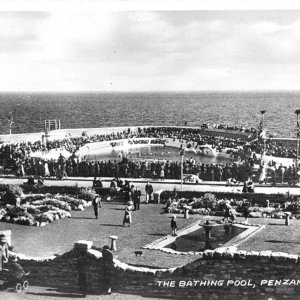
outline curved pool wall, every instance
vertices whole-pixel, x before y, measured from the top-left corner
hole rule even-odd
[[[169,128],[192,129],[201,129],[202,132],[207,135],[222,137],[235,139],[239,138],[244,139],[248,139],[249,133],[234,131],[218,129],[202,129],[200,127],[180,126],[165,126],[161,125],[159,126],[133,126],[111,127],[87,128],[80,128],[66,129],[54,130],[50,132],[49,140],[56,139],[60,139],[70,136],[77,137],[82,135],[82,132],[85,132],[90,135],[97,134],[109,134],[114,132],[118,132],[130,129],[131,131],[135,131],[139,128],[162,128],[160,127]],[[6,143],[7,142],[32,141],[32,142],[40,140],[45,133],[43,132],[36,132],[34,133],[12,134],[0,135],[0,140]],[[280,142],[284,145],[289,146],[296,146],[296,138],[273,138],[272,140]]]
[[[182,147],[185,148],[186,146],[186,142],[178,139],[166,138],[133,138],[131,139],[127,139],[107,141],[91,143],[85,145],[78,150],[76,154],[82,157],[101,153],[109,153],[113,150],[118,151],[128,151],[133,148],[136,149],[146,147],[162,147],[166,146],[179,149]],[[195,148],[198,143],[190,143],[191,147],[185,150],[200,155],[212,156],[213,157],[219,155],[215,150],[208,147],[201,150]],[[224,157],[230,157],[230,155],[224,153]]]
[[[139,128],[159,128],[163,127],[165,128],[196,129],[200,129],[199,127],[179,126],[125,126],[121,127],[112,127],[90,128],[63,129],[50,131],[46,140],[57,140],[72,137],[78,137],[82,136],[83,131],[88,135],[103,135],[126,131],[137,132]],[[0,135],[0,141],[4,143],[13,143],[28,142],[45,141],[45,132],[37,132],[35,133],[14,134],[10,135]],[[249,134],[247,133],[230,131],[218,129],[201,129],[202,133],[208,135],[236,139],[238,138],[247,140]],[[266,163],[273,161],[278,164],[282,163],[284,165],[291,165],[294,163],[294,159],[290,158],[275,157],[269,156],[264,156],[262,160]],[[296,139],[290,138],[275,138],[271,140],[273,140],[281,143],[285,146],[296,146]],[[222,153],[217,154],[220,155],[224,155],[226,158],[226,154]]]

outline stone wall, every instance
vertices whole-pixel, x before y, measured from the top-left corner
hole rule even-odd
[[[114,287],[118,292],[129,293],[136,293],[150,296],[207,299],[295,299],[295,295],[300,295],[300,266],[297,255],[289,255],[282,253],[273,253],[270,251],[246,253],[246,251],[232,252],[223,250],[216,251],[205,251],[203,257],[194,262],[180,268],[169,270],[161,270],[155,271],[150,269],[142,271],[129,268],[115,261],[114,281],[116,282]]]
[[[31,258],[19,255],[20,263],[26,270],[31,270],[30,281],[31,285],[37,285],[53,287],[62,290],[81,291],[82,293],[97,294],[105,293],[111,288],[113,293],[130,294],[152,297],[167,298],[214,299],[240,299],[244,300],[255,299],[296,299],[300,294],[300,261],[298,255],[290,255],[283,253],[267,251],[257,252],[236,251],[229,248],[220,248],[216,250],[207,250],[194,262],[181,267],[170,269],[158,269],[130,266],[113,258],[113,252],[106,248],[102,252],[92,249],[92,242],[80,241],[75,244],[74,249],[60,256],[43,259]]]
[[[20,263],[25,271],[30,271],[30,285],[47,286],[64,290],[68,290],[86,293],[88,291],[92,292],[94,291],[101,292],[103,279],[101,276],[105,273],[103,269],[103,261],[101,252],[91,249],[92,242],[82,242],[80,241],[75,244],[74,249],[60,256],[54,256],[46,258],[40,258],[28,257],[21,254],[17,254]]]

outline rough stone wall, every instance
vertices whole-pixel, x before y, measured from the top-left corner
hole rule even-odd
[[[28,257],[21,256],[19,261],[25,271],[30,271],[30,284],[35,285],[47,286],[61,288],[77,288],[77,257],[74,250],[73,250],[58,257],[51,257],[43,259],[32,258]]]
[[[27,257],[18,253],[19,263],[21,264],[25,271],[30,271],[30,285],[48,286],[67,290],[89,292],[95,291],[100,292],[103,288],[101,284],[104,281],[102,277],[105,273],[102,256],[101,252],[91,249],[92,242],[87,242],[87,244],[79,242],[75,244],[74,249],[60,256],[40,259],[41,258]]]
[[[208,250],[204,252],[203,258],[180,268],[165,270],[158,270],[138,268],[134,268],[114,260],[113,283],[113,290],[122,293],[129,293],[159,297],[203,299],[241,299],[245,300],[252,299],[300,299],[300,263],[297,255],[288,255],[284,253],[265,251],[262,252],[230,251],[224,250],[210,251]]]
[[[49,286],[57,288],[95,294],[101,294],[108,291],[111,286],[113,293],[130,294],[161,298],[216,299],[234,300],[267,299],[277,300],[282,299],[300,299],[300,261],[298,255],[290,255],[283,253],[267,251],[257,252],[236,251],[228,249],[208,250],[203,253],[203,257],[187,265],[171,269],[155,269],[130,266],[113,258],[113,252],[106,250],[102,252],[91,249],[91,242],[77,242],[73,250],[61,256],[42,260],[20,256],[20,263],[26,269],[31,271],[30,283],[34,285]]]

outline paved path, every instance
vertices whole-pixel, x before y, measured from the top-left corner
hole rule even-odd
[[[243,186],[242,184],[235,186],[226,186],[226,182],[204,182],[200,184],[183,184],[182,190],[187,191],[214,192],[228,192],[241,193]],[[254,188],[256,193],[274,194],[280,193],[284,194],[288,192],[292,194],[300,195],[300,186],[291,186],[285,185],[277,186],[273,187],[269,185],[258,185]],[[71,177],[66,180],[45,180],[44,183],[45,185],[66,186],[74,186],[76,185],[84,187],[92,187],[93,178],[83,177]],[[177,190],[181,190],[181,184],[180,180],[166,180],[162,181],[156,180],[150,180],[151,184],[153,185],[154,191],[161,190],[173,190],[175,186]],[[144,187],[149,179],[142,178],[138,179],[134,178],[125,178],[134,185],[138,184],[143,194],[144,192]],[[7,178],[2,177],[0,180],[0,184],[21,184],[26,181],[25,179]],[[103,187],[109,187],[112,178],[105,178],[103,181]]]
[[[15,292],[15,291],[11,289],[7,289],[6,291],[0,291],[0,298],[10,300],[37,300],[44,299],[46,300],[59,299],[63,300],[68,299],[77,299],[96,300],[101,299],[106,300],[133,300],[146,299],[159,300],[160,298],[145,297],[134,295],[130,295],[114,293],[110,295],[81,295],[81,294],[64,291],[60,291],[54,288],[33,286],[30,286],[27,291],[23,291],[19,294]],[[168,299],[167,297],[163,299]]]

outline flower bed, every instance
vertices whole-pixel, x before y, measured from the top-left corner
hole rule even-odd
[[[176,198],[170,196],[167,201],[167,204],[165,208],[166,213],[175,213],[183,214],[185,209],[188,209],[190,214],[198,214],[214,216],[224,216],[226,204],[229,204],[231,209],[236,217],[241,217],[244,215],[245,207],[248,207],[248,217],[253,218],[279,218],[281,219],[285,217],[285,212],[287,211],[292,212],[288,208],[284,209],[276,207],[269,207],[259,206],[246,198],[240,200],[238,199],[226,199],[228,198],[218,199],[215,194],[207,193],[201,197],[197,198],[195,197],[191,199],[185,198]],[[293,212],[293,218],[295,217],[295,212]],[[177,197],[178,197],[179,193],[177,193]]]
[[[91,203],[83,199],[73,197],[68,195],[52,194],[29,194],[21,196],[21,205],[17,206],[1,202],[2,206],[0,209],[0,221],[32,226],[44,226],[56,220],[71,217],[71,211],[76,210],[83,211],[86,207],[91,205]]]
[[[292,196],[285,194],[272,194],[250,193],[232,193],[218,192],[214,192],[215,198],[219,200],[220,199],[234,199],[234,201],[238,201],[246,199],[252,203],[261,206],[267,206],[267,200],[269,200],[269,204],[282,204],[286,202],[288,196],[290,200],[294,200],[299,196]],[[174,197],[175,192],[178,198],[184,198],[188,199],[199,198],[203,197],[207,193],[203,192],[193,191],[163,191],[161,194],[161,202],[165,204],[169,197]]]

